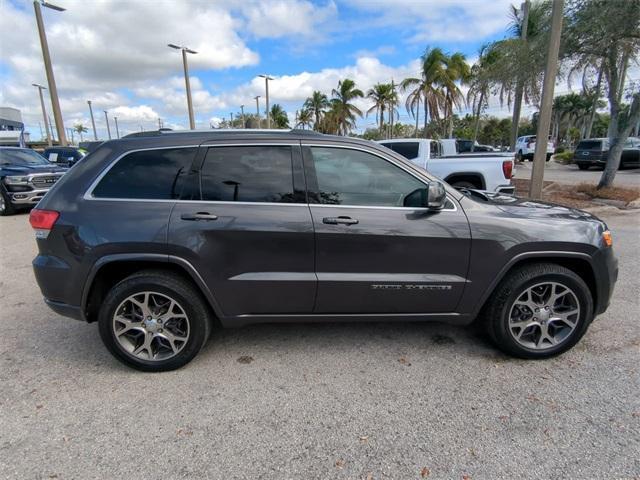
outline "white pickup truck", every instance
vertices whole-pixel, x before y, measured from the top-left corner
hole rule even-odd
[[[514,194],[515,188],[511,183],[511,179],[514,172],[514,154],[494,152],[457,154],[456,139],[435,140],[429,139],[406,138],[403,139],[384,140],[377,142],[403,156],[456,188],[470,188],[500,193]]]

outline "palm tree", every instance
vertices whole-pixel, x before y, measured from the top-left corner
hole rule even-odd
[[[79,133],[81,143],[83,140],[83,133],[84,133],[88,132],[88,128],[84,126],[80,123],[78,123],[74,125],[74,131],[78,133]]]
[[[403,92],[412,89],[409,94],[407,101],[411,98],[410,104],[412,105],[422,100],[424,107],[424,131],[425,135],[429,118],[439,120],[439,112],[444,102],[444,95],[441,84],[444,77],[446,54],[439,48],[427,48],[421,58],[421,64],[420,77],[412,77],[404,79],[399,86]]]
[[[367,98],[371,99],[375,104],[366,112],[367,115],[375,110],[376,112],[376,121],[379,125],[379,132],[382,134],[384,123],[384,113],[391,100],[393,88],[391,84],[382,84],[378,83],[368,90],[367,94]]]
[[[306,126],[310,127],[313,123],[313,114],[308,108],[302,108],[297,114],[296,119],[296,123],[295,128],[300,127],[304,130]]]
[[[327,95],[319,91],[314,91],[311,96],[307,98],[303,105],[303,108],[309,111],[314,117],[314,129],[319,131],[321,118],[326,109],[330,107],[329,102]]]
[[[351,103],[354,99],[364,97],[362,90],[356,88],[354,81],[348,78],[338,82],[337,89],[332,90],[333,97],[331,101],[331,108],[335,114],[338,128],[338,134],[347,135],[351,129],[355,127],[356,119],[357,116],[362,116],[361,110]]]
[[[274,124],[277,129],[289,128],[289,122],[287,114],[279,104],[273,104],[270,110],[269,115],[271,120]]]
[[[478,61],[472,66],[470,71],[469,88],[467,95],[467,103],[471,105],[475,120],[474,133],[472,145],[472,152],[478,136],[481,112],[488,106],[488,100],[491,93],[491,82],[489,76],[489,71],[492,62],[496,60],[495,52],[491,51],[486,44],[480,48]]]
[[[445,94],[444,104],[445,108],[445,116],[448,120],[448,126],[447,137],[452,139],[453,133],[453,112],[454,106],[460,110],[464,101],[464,96],[458,85],[469,81],[471,75],[470,68],[467,62],[464,54],[458,52],[446,58],[444,76],[442,84]]]

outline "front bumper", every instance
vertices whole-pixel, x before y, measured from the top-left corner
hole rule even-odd
[[[615,255],[612,248],[602,248],[595,253],[593,257],[593,264],[596,286],[596,301],[594,315],[599,315],[605,312],[609,306],[614,289],[618,276],[618,260]]]
[[[44,196],[48,191],[48,189],[43,189],[41,190],[35,190],[20,192],[9,192],[10,200],[13,205],[20,206],[36,205]]]

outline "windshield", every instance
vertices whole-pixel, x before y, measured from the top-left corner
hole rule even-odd
[[[5,165],[11,164],[28,166],[49,165],[49,162],[43,157],[34,151],[26,149],[0,149],[0,164]]]

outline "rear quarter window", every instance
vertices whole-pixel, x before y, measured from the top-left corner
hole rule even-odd
[[[94,197],[101,198],[152,199],[176,199],[180,197],[182,181],[188,174],[197,149],[193,147],[187,148],[173,148],[138,151],[127,154],[118,161],[104,176],[92,192]]]
[[[392,143],[382,143],[382,145],[390,149],[408,159],[413,159],[419,156],[419,142],[394,142]]]

